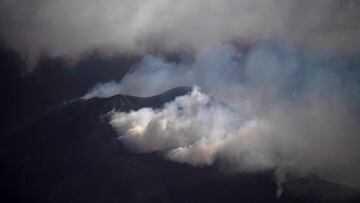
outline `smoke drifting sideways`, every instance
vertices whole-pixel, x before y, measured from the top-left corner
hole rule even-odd
[[[215,45],[237,41],[248,43],[259,40],[279,38],[297,42],[302,47],[306,47],[324,52],[350,52],[359,51],[360,20],[360,3],[355,0],[314,0],[310,1],[284,0],[202,0],[198,1],[188,0],[178,1],[172,0],[47,0],[0,0],[0,37],[13,48],[24,55],[29,60],[35,60],[39,53],[44,50],[52,56],[66,55],[73,56],[89,49],[100,48],[128,53],[133,52],[146,52],[152,49],[163,49],[167,51],[176,51],[184,49],[199,50]]]
[[[83,98],[106,97],[119,93],[143,96],[154,95],[177,86],[198,86],[190,94],[179,97],[159,109],[145,108],[129,112],[114,112],[110,123],[119,134],[119,139],[132,150],[139,153],[160,152],[168,159],[197,166],[210,165],[216,162],[227,172],[246,172],[275,171],[279,187],[288,174],[300,176],[314,175],[320,178],[340,183],[360,189],[360,150],[360,128],[358,124],[360,112],[360,77],[359,62],[356,57],[325,58],[308,55],[292,46],[279,43],[267,43],[256,46],[243,54],[231,46],[222,46],[205,50],[192,57],[184,56],[179,62],[172,62],[159,55],[148,55],[137,65],[118,83],[112,82],[98,85]]]

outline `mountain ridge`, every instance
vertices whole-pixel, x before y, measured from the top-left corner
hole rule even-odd
[[[224,174],[214,166],[200,167],[195,167],[166,160],[156,153],[138,154],[128,151],[117,138],[118,136],[109,124],[105,114],[113,110],[122,111],[130,111],[145,107],[159,108],[177,97],[188,93],[192,89],[187,87],[179,87],[156,96],[145,98],[134,97],[125,95],[117,95],[107,98],[95,98],[87,100],[78,100],[54,109],[20,132],[8,138],[7,142],[1,144],[0,157],[1,162],[0,177],[1,181],[0,185],[2,202],[123,202],[218,202],[222,201],[231,202],[247,201],[252,202],[350,202],[359,200],[358,191],[342,186],[314,179],[293,178],[284,184],[284,194],[280,199],[276,198],[276,186],[271,175],[267,173],[251,174]],[[339,193],[340,197],[330,199],[321,196],[319,188],[327,193]]]

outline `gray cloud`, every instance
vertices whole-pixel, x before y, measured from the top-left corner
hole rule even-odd
[[[0,36],[13,47],[31,58],[36,57],[40,50],[45,50],[54,55],[69,55],[78,53],[91,48],[101,48],[131,52],[141,52],[155,47],[167,50],[173,50],[186,49],[197,50],[228,42],[240,40],[245,44],[260,40],[276,38],[288,39],[297,43],[302,46],[317,50],[329,52],[337,51],[348,52],[359,51],[359,42],[360,27],[358,22],[360,18],[360,6],[357,1],[349,0],[330,0],[326,1],[318,0],[307,1],[285,0],[242,0],[238,1],[228,0],[195,1],[189,0],[182,1],[166,0],[65,0],[61,1],[51,0],[44,1],[40,0],[25,1],[19,0],[0,0]]]

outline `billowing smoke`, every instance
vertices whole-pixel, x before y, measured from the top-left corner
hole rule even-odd
[[[172,160],[193,165],[209,165],[213,163],[219,152],[224,150],[228,142],[236,136],[256,136],[254,132],[258,125],[258,121],[248,118],[240,112],[235,112],[229,107],[212,101],[208,95],[202,93],[195,87],[190,94],[176,98],[175,101],[166,104],[164,108],[156,110],[149,108],[145,108],[127,113],[121,112],[112,114],[111,125],[125,135],[119,138],[135,150],[141,152],[145,152],[164,151],[166,157]]]
[[[153,152],[160,152],[168,159],[197,166],[219,163],[227,172],[244,172],[274,171],[280,186],[287,174],[302,176],[311,175],[355,187],[360,188],[359,163],[360,128],[358,124],[360,112],[360,99],[359,62],[356,57],[323,57],[306,54],[291,46],[280,43],[265,43],[252,48],[246,52],[241,52],[230,46],[222,46],[205,50],[194,56],[184,56],[179,62],[172,62],[161,56],[148,55],[127,74],[120,83],[99,84],[84,97],[89,98],[96,96],[105,97],[120,93],[143,96],[158,94],[168,89],[178,86],[198,86],[190,94],[179,97],[159,109],[144,108],[136,111],[127,112],[116,112],[112,115],[111,124],[119,133],[119,138],[131,149],[138,153]]]
[[[275,171],[279,185],[287,174],[312,175],[360,188],[360,163],[359,142],[360,128],[358,124],[360,117],[360,62],[356,53],[360,51],[360,3],[355,0],[237,0],[179,0],[34,0],[30,1],[12,0],[0,0],[0,38],[32,62],[42,50],[52,55],[75,55],[89,49],[98,48],[108,51],[119,51],[126,54],[139,53],[146,55],[121,81],[99,84],[87,93],[83,98],[106,97],[119,93],[141,96],[151,96],[177,86],[199,86],[189,94],[178,98],[159,109],[146,108],[127,113],[115,112],[110,123],[119,132],[120,138],[127,146],[137,152],[161,152],[168,159],[194,165],[209,165],[217,161],[227,170],[233,172],[242,171],[253,172],[267,170]],[[170,61],[165,57],[148,52],[159,52],[181,53],[179,61]]]
[[[308,47],[321,50],[350,52],[359,50],[360,38],[360,26],[358,22],[360,18],[360,3],[355,0],[308,0],[304,1],[290,0],[202,0],[198,1],[188,0],[179,1],[173,0],[45,0],[0,0],[0,37],[29,58],[34,58],[42,49],[53,55],[69,55],[89,49],[102,47],[110,50],[131,51],[139,52],[158,48],[167,50],[192,49],[196,50],[223,43],[238,41],[246,44],[255,41],[277,38],[287,39],[295,41],[303,47]]]

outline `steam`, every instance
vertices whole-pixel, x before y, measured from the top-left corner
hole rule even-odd
[[[146,96],[156,94],[177,86],[198,86],[202,89],[194,88],[190,94],[179,97],[159,109],[145,108],[129,112],[116,112],[112,115],[111,124],[119,133],[119,138],[131,149],[138,153],[161,152],[167,159],[196,166],[210,165],[216,162],[223,166],[224,170],[231,172],[245,172],[274,171],[278,187],[278,197],[282,192],[281,186],[288,174],[300,176],[313,175],[360,189],[360,177],[357,172],[360,168],[359,137],[360,129],[358,125],[360,90],[358,62],[356,58],[324,58],[312,55],[307,55],[291,46],[280,43],[268,43],[256,46],[246,52],[241,52],[230,46],[222,46],[205,50],[192,57],[185,56],[177,63],[169,61],[161,56],[148,55],[127,74],[121,82],[97,86],[87,94],[87,98],[94,96],[109,96],[118,93]]]
[[[286,0],[241,0],[237,1],[225,0],[196,1],[188,0],[179,1],[171,0],[59,0],[34,0],[30,1],[14,0],[1,0],[0,5],[0,22],[1,38],[29,58],[35,58],[43,49],[53,55],[72,55],[89,49],[101,47],[105,49],[129,52],[141,52],[155,48],[159,48],[172,51],[192,49],[197,50],[228,42],[239,41],[245,44],[268,39],[286,39],[297,42],[300,46],[329,52],[337,51],[346,52],[359,51],[360,17],[360,6],[358,2],[353,0],[318,0],[308,1]]]

